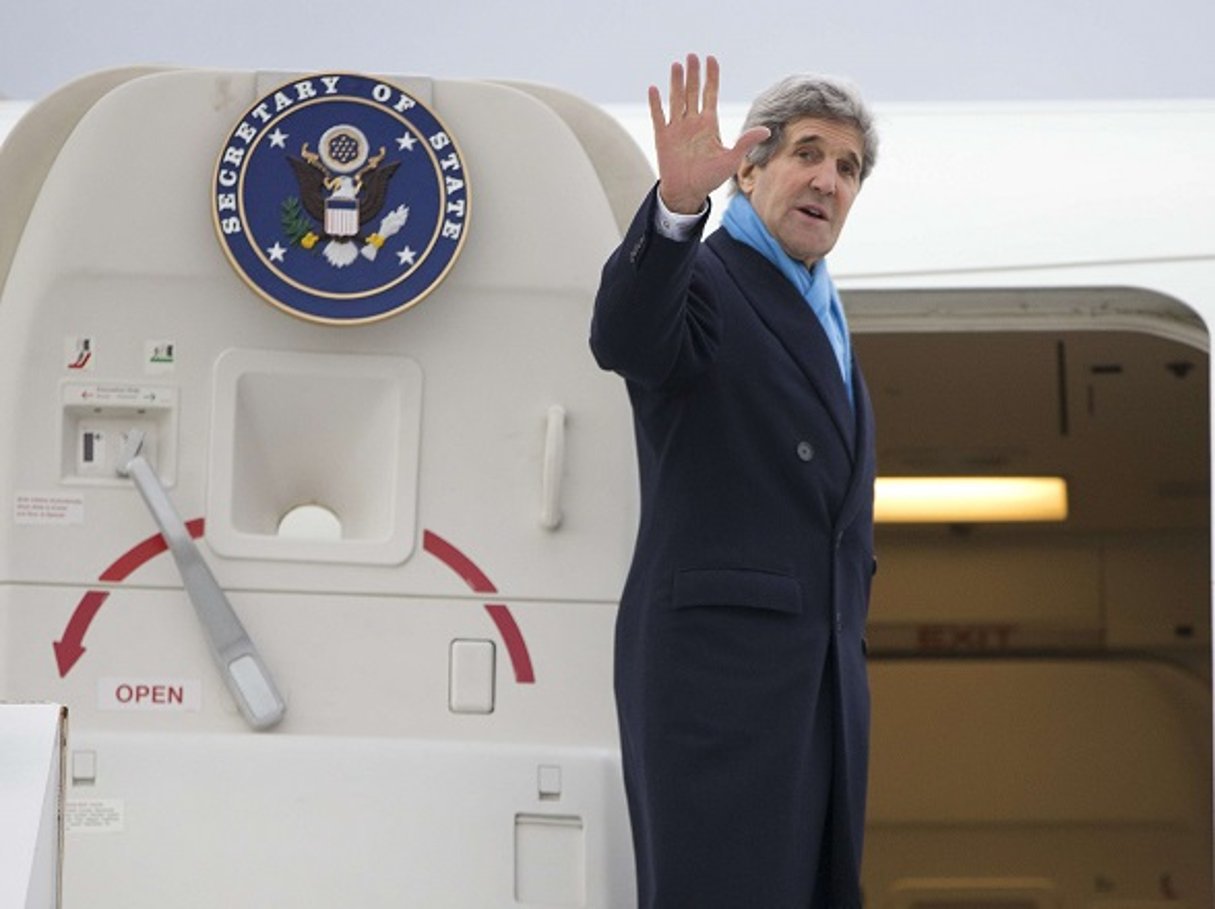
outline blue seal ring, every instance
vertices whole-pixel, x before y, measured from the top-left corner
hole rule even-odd
[[[285,311],[309,321],[331,324],[360,324],[386,318],[411,307],[428,295],[449,273],[467,238],[470,198],[463,157],[452,134],[423,103],[396,85],[366,76],[338,73],[306,76],[281,85],[251,107],[228,136],[217,160],[213,181],[213,215],[219,241],[233,267],[258,294]]]

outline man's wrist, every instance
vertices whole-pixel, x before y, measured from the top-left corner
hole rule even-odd
[[[659,234],[669,239],[680,241],[686,240],[693,236],[709,209],[708,200],[704,201],[696,213],[690,214],[671,210],[662,197],[661,191],[656,196],[655,228]]]
[[[673,198],[665,194],[665,187],[660,183],[658,189],[658,197],[663,206],[671,213],[680,215],[693,216],[705,213],[708,199],[704,196],[698,199],[682,198]]]

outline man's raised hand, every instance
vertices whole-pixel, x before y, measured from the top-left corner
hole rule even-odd
[[[659,191],[665,205],[674,212],[692,214],[701,210],[709,194],[734,174],[747,153],[770,135],[767,127],[754,127],[743,134],[731,149],[721,143],[717,111],[719,80],[719,66],[713,55],[706,58],[704,91],[701,97],[700,62],[696,55],[688,54],[686,68],[678,62],[672,64],[670,73],[669,118],[664,114],[659,88],[649,87],[649,102],[659,169]]]

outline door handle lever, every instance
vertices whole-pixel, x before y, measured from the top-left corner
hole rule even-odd
[[[143,431],[133,430],[126,434],[126,444],[118,473],[132,480],[156,522],[175,562],[220,673],[249,725],[258,730],[268,729],[278,723],[285,713],[285,704],[260,654],[207,565],[172,503],[156,472],[141,452],[144,436]]]

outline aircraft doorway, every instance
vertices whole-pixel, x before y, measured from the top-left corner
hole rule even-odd
[[[1206,329],[1187,309],[1154,294],[1122,290],[919,293],[861,292],[845,297],[877,417],[878,476],[1049,476],[1065,480],[1068,506],[1064,521],[1007,523],[926,521],[877,525],[878,564],[868,630],[873,705],[873,737],[865,869],[867,905],[884,909],[1137,909],[1211,906],[1211,558],[1209,357]]]

